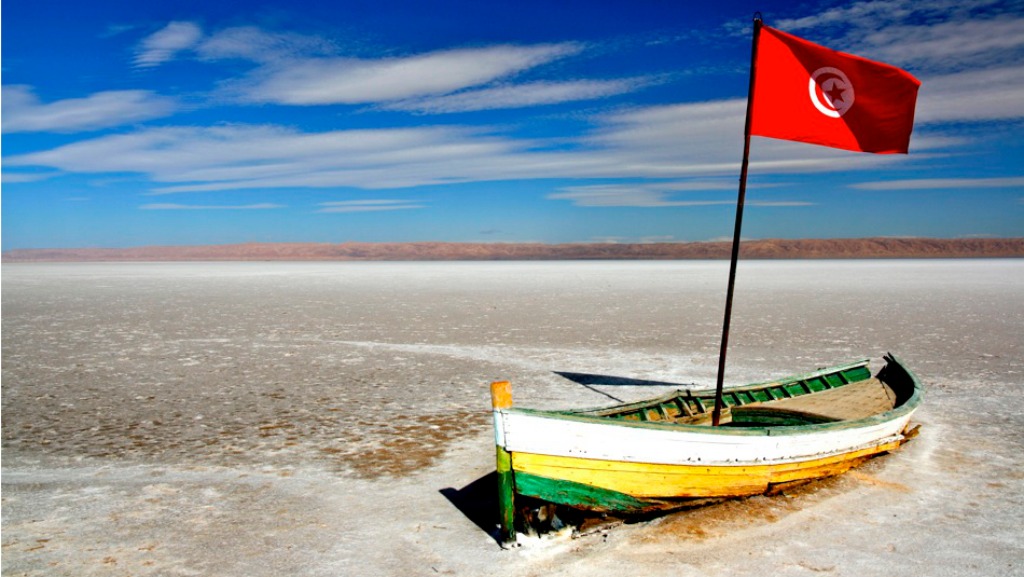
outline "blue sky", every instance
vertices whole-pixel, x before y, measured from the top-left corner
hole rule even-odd
[[[731,236],[741,153],[752,13],[760,9],[767,24],[833,48],[898,65],[922,80],[910,155],[862,154],[754,137],[743,237],[768,238],[897,236],[999,237],[1024,235],[1024,2],[977,0],[833,2],[506,1],[158,2],[40,0],[5,4],[2,43],[2,248],[217,244],[243,242],[443,241],[633,242],[714,240]]]

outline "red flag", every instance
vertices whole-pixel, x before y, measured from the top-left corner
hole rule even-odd
[[[752,99],[751,134],[787,140],[792,140],[850,150],[877,153],[907,153],[912,128],[917,94],[920,82],[908,73],[896,67],[830,49],[763,25],[757,41],[756,72]]]

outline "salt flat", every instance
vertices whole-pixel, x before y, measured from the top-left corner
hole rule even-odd
[[[604,535],[539,542],[504,552],[477,522],[472,484],[494,470],[487,383],[511,379],[516,404],[536,407],[592,406],[660,394],[659,387],[581,386],[556,373],[581,372],[680,383],[714,384],[728,264],[719,262],[10,264],[2,266],[3,575],[588,575],[627,571],[651,575],[1023,575],[1024,458],[1024,260],[894,261],[741,261],[726,383],[757,381],[891,351],[905,359],[927,385],[926,401],[916,417],[922,433],[896,454],[876,459],[853,473],[785,495],[741,500],[613,529]]]

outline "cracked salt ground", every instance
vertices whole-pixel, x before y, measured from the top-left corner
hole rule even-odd
[[[740,264],[727,383],[757,381],[891,350],[909,361],[928,386],[919,436],[894,455],[882,457],[851,474],[779,496],[742,500],[612,529],[594,537],[539,541],[514,552],[501,551],[486,530],[488,506],[486,483],[494,467],[487,386],[493,379],[510,379],[520,406],[592,406],[659,393],[647,387],[585,388],[558,376],[555,371],[597,373],[638,379],[713,384],[727,262],[501,263],[298,263],[3,265],[3,575],[335,575],[355,572],[378,575],[593,575],[628,569],[650,575],[893,575],[1022,575],[1019,524],[1024,515],[1024,401],[1020,398],[1024,368],[1024,261],[744,262]]]

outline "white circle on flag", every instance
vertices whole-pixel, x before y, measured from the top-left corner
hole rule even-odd
[[[809,81],[809,91],[811,100],[818,111],[832,118],[838,118],[844,115],[852,106],[854,102],[854,88],[845,73],[835,67],[821,67],[813,73]]]

